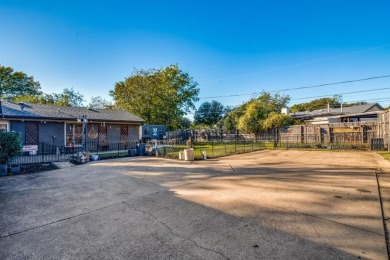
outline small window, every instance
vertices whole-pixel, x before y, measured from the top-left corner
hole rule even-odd
[[[0,133],[6,133],[8,128],[8,124],[4,123],[0,123]]]

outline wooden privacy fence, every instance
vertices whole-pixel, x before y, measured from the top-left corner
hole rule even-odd
[[[382,138],[383,146],[387,151],[390,151],[390,110],[388,110],[378,115],[377,125],[376,134],[379,138]]]
[[[296,125],[285,127],[279,131],[279,136],[276,137],[276,142],[278,147],[315,148],[342,149],[365,149],[384,150],[388,145],[388,139],[386,143],[386,129],[388,129],[388,123],[383,123],[381,128],[377,121],[367,121],[363,122],[357,122],[335,123],[316,125]]]

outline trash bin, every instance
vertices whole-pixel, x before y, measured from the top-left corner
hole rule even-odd
[[[194,159],[194,152],[193,148],[188,148],[190,149],[184,149],[184,160],[187,161],[193,161]]]
[[[136,152],[136,150],[134,149],[128,149],[128,155],[131,157],[135,156]]]
[[[137,151],[138,155],[142,156],[145,155],[146,151],[146,147],[144,143],[139,143],[141,144],[137,144]]]

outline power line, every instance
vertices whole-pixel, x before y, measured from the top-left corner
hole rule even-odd
[[[317,85],[308,86],[292,88],[283,89],[271,91],[268,91],[271,93],[285,91],[296,90],[314,88],[335,85],[352,83],[357,82],[366,81],[390,77],[390,75],[385,75],[381,76],[378,76],[360,79],[350,80],[337,82],[321,84]],[[199,100],[202,99],[220,98],[229,97],[236,97],[240,96],[257,95],[263,93],[261,92],[254,92],[252,93],[240,94],[236,94],[226,95],[216,96],[200,97]]]
[[[376,91],[385,90],[389,90],[390,88],[390,87],[385,87],[387,88],[381,88],[365,90],[362,90],[347,92],[335,94],[324,95],[307,97],[291,99],[290,101],[293,100],[299,100],[315,98],[324,98],[333,96],[338,95],[346,95],[360,93],[372,92]],[[390,100],[390,97],[381,97],[383,98],[366,99],[351,101],[347,101],[350,103],[365,101],[385,101]],[[206,112],[203,114],[215,114],[219,112],[217,112]],[[231,109],[239,112],[245,112],[245,110],[243,110]],[[195,114],[197,110],[194,110],[194,112],[187,112],[187,114]],[[236,107],[240,106],[241,105],[237,105]]]
[[[390,101],[390,97],[387,98],[382,98],[366,99],[356,100],[348,101],[348,103],[367,102],[365,101],[376,101],[376,103],[379,102]],[[209,114],[218,114],[218,112],[204,112],[206,113],[202,113],[202,115]],[[244,112],[247,110],[243,109],[240,110],[234,109],[231,110],[237,112]],[[197,112],[189,112],[186,114],[194,114]],[[345,101],[344,103],[346,103]]]
[[[221,81],[238,78],[247,77],[266,72],[271,72],[296,67],[320,62],[334,59],[350,55],[362,53],[373,50],[383,48],[390,46],[390,44],[386,44],[384,45],[378,46],[360,50],[343,54],[339,55],[331,56],[315,60],[289,65],[271,69],[244,74],[241,74],[229,77],[218,79],[201,82],[200,84],[204,84],[209,83]]]
[[[340,93],[336,94],[328,95],[315,96],[300,98],[296,98],[289,100],[298,100],[314,98],[328,97],[338,95],[343,95],[354,94],[358,93],[371,92],[381,90],[389,90],[390,88],[390,87],[385,87],[387,88],[382,88],[366,90],[356,91]]]

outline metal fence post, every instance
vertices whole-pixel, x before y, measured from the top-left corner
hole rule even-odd
[[[236,155],[237,151],[237,136],[236,134],[235,141],[235,152],[234,152]]]
[[[287,135],[286,137],[286,148],[288,151],[288,139],[289,139]]]
[[[43,164],[44,160],[44,144],[42,141],[41,146],[42,154],[41,161]]]

